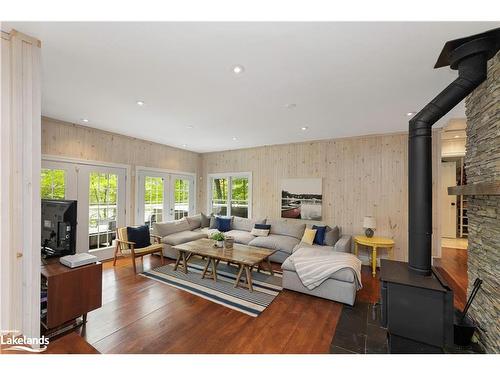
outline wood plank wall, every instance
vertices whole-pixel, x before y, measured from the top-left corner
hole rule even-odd
[[[131,202],[127,216],[130,224],[135,222],[135,170],[136,166],[164,169],[200,174],[201,158],[200,154],[189,151],[113,133],[43,117],[42,122],[42,154],[64,157],[130,165],[132,176],[129,176],[131,184]]]
[[[399,260],[407,260],[408,203],[407,164],[407,153],[408,137],[406,133],[360,137],[261,147],[231,151],[202,154],[202,169],[203,183],[199,184],[201,200],[199,206],[203,212],[207,209],[206,190],[207,173],[228,172],[252,172],[253,184],[253,217],[258,218],[264,217],[275,218],[280,216],[280,182],[282,178],[319,177],[323,178],[323,219],[326,224],[341,226],[344,233],[363,233],[362,220],[365,215],[375,215],[377,222],[376,235],[387,236],[396,239],[395,257]],[[434,183],[434,251],[436,256],[440,251],[437,204],[438,184]],[[439,178],[440,131],[434,131],[433,143],[434,178],[436,183]]]
[[[282,178],[305,177],[323,177],[323,211],[324,223],[341,226],[344,233],[362,233],[362,217],[373,214],[377,219],[377,234],[394,238],[396,243],[395,256],[397,260],[407,260],[407,227],[408,223],[407,200],[407,133],[357,137],[261,147],[239,150],[200,154],[104,131],[47,118],[42,118],[42,154],[131,165],[131,172],[135,174],[135,165],[197,173],[197,211],[207,211],[206,181],[208,173],[227,172],[253,172],[253,216],[275,218],[280,216],[280,182]],[[439,208],[439,165],[441,149],[441,130],[435,130],[433,136],[433,190],[434,194],[433,211],[433,254],[440,257]],[[129,221],[134,222],[135,178],[133,174]]]

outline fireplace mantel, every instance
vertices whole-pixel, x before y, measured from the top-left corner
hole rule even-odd
[[[495,181],[491,182],[484,182],[464,185],[451,187],[448,187],[448,195],[500,195],[500,181]]]

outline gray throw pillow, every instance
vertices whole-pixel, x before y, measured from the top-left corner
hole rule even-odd
[[[214,215],[211,215],[210,218],[209,229],[217,229],[217,225],[216,218]]]
[[[340,236],[340,231],[338,226],[331,228],[327,226],[326,232],[323,244],[326,246],[334,246],[337,241],[339,240]]]
[[[201,213],[201,228],[205,228],[210,226],[210,217],[205,215],[206,214]]]

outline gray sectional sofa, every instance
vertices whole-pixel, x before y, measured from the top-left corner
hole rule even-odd
[[[283,272],[283,288],[352,305],[354,304],[356,293],[356,286],[353,273],[344,269],[336,272],[320,285],[312,290],[307,289],[302,283],[289,257],[296,251],[305,251],[311,247],[330,247],[334,251],[351,253],[351,236],[341,235],[338,227],[330,228],[325,237],[324,245],[311,245],[301,242],[307,224],[289,220],[280,220],[268,219],[256,220],[233,217],[231,223],[231,230],[224,233],[233,237],[236,243],[277,250],[269,259],[274,262],[281,263]],[[153,233],[162,237],[161,241],[164,246],[163,252],[164,256],[174,259],[178,257],[178,252],[172,246],[202,238],[210,237],[216,231],[213,221],[211,226],[200,214],[167,223],[154,223],[153,228]],[[271,224],[269,236],[264,237],[258,237],[251,234],[252,229],[256,223],[261,224]]]
[[[306,224],[298,222],[283,220],[268,219],[256,220],[237,217],[232,217],[231,230],[224,234],[233,237],[236,243],[272,249],[277,251],[270,257],[271,262],[283,263],[298,247],[309,246],[322,246],[320,245],[306,245],[300,242],[306,228]],[[176,260],[178,253],[173,248],[173,246],[199,239],[208,237],[218,230],[208,225],[202,225],[202,216],[199,214],[194,216],[188,217],[182,219],[164,223],[153,223],[153,234],[160,236],[164,246],[163,255]],[[351,236],[339,236],[339,229],[336,227],[331,229],[333,232],[328,246],[332,246],[335,251],[351,252]],[[250,233],[256,223],[261,224],[271,224],[270,234],[265,237],[259,237],[255,236]]]

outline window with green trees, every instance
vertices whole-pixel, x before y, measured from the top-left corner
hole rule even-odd
[[[231,198],[231,215],[241,217],[248,217],[248,201],[249,197],[248,190],[248,178],[244,177],[236,177],[231,179],[231,185],[232,189]]]
[[[249,217],[249,177],[234,175],[236,176],[224,177],[212,177],[211,189],[212,205],[212,213],[216,215],[229,215],[243,217]]]
[[[190,180],[177,178],[174,184],[174,219],[179,219],[183,217],[188,216],[189,212],[190,188]]]
[[[152,226],[156,222],[163,222],[163,213],[164,191],[164,179],[161,177],[152,177],[146,176],[145,179],[144,202],[145,206],[144,213],[144,221],[146,225]]]
[[[111,246],[112,240],[116,239],[117,206],[118,180],[117,174],[92,172],[89,176],[89,248],[93,249]]]
[[[65,200],[65,171],[57,169],[50,169],[42,168],[41,173],[41,199],[50,199]]]

